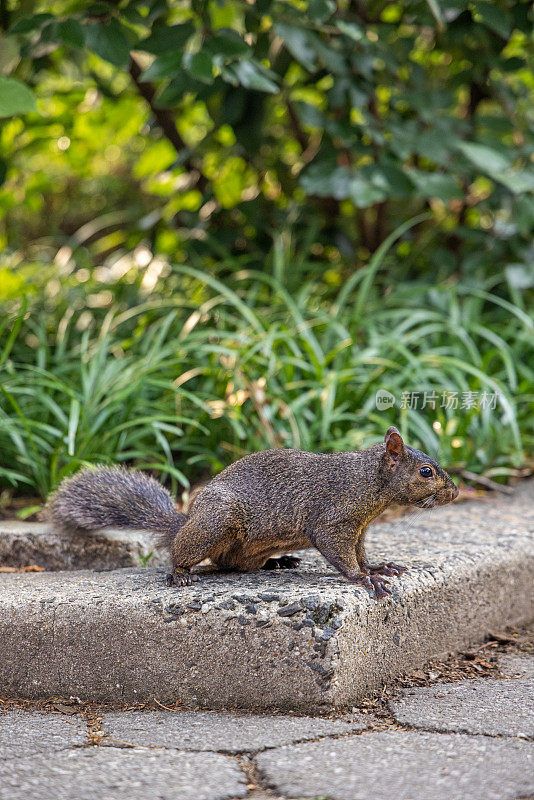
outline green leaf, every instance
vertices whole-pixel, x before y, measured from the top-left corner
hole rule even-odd
[[[225,59],[230,58],[234,58],[247,55],[251,49],[249,45],[241,38],[238,33],[230,29],[219,29],[215,35],[205,41],[202,49],[208,52],[215,56],[221,56]]]
[[[229,67],[221,66],[221,75],[224,81],[230,84],[235,87],[239,85],[239,81],[237,76],[233,70]],[[224,110],[224,116],[226,120],[228,113],[228,104]]]
[[[316,51],[314,39],[310,33],[300,28],[284,23],[277,23],[274,27],[275,32],[283,41],[289,51],[308,71],[313,72],[317,70],[316,59]]]
[[[194,26],[190,21],[185,23],[169,26],[162,26],[153,31],[146,39],[138,43],[137,48],[144,51],[157,55],[173,50],[181,50],[185,44],[194,32]]]
[[[10,29],[10,33],[25,33],[40,29],[49,21],[55,17],[50,13],[40,13],[29,17],[24,17],[18,20],[14,24]]]
[[[297,100],[294,105],[303,124],[310,126],[324,128],[327,123],[327,117],[317,106]]]
[[[302,176],[300,180],[300,185],[307,193],[322,196],[329,196],[338,199],[345,199],[350,196],[351,183],[353,180],[353,172],[348,167],[340,166],[333,166],[330,160],[311,165]]]
[[[335,74],[344,74],[347,70],[347,64],[344,57],[331,45],[329,46],[323,43],[321,39],[317,38],[313,40],[314,48],[319,58],[319,59],[327,70]]]
[[[511,28],[511,21],[508,14],[494,2],[486,2],[482,0],[474,4],[476,15],[482,22],[482,23],[499,35],[505,38],[509,36]]]
[[[200,51],[194,54],[188,54],[184,59],[184,66],[191,75],[194,78],[204,83],[211,84],[213,81],[213,70],[212,61],[209,55],[205,51]]]
[[[385,199],[388,193],[381,186],[375,186],[368,180],[348,167],[342,166],[333,166],[329,159],[321,163],[313,164],[300,179],[300,185],[307,193],[322,196],[332,197],[339,200],[350,198],[359,207],[363,208]]]
[[[85,33],[85,39],[86,47],[103,59],[117,66],[124,67],[128,65],[130,58],[130,48],[128,42],[120,24],[117,20],[113,19],[103,23],[93,23],[86,26]]]
[[[423,157],[437,164],[443,165],[449,162],[450,156],[450,149],[453,142],[450,136],[448,137],[438,130],[424,130],[416,135],[414,143],[414,151],[421,157]]]
[[[121,14],[123,18],[134,25],[139,25],[146,26],[148,22],[152,21],[150,14],[145,17],[139,11],[130,1],[126,6],[121,5]]]
[[[456,198],[461,199],[463,194],[457,182],[453,176],[435,172],[431,173],[426,173],[416,169],[406,168],[406,172],[417,188],[419,194],[426,198],[438,198],[445,201]]]
[[[80,23],[73,18],[64,20],[58,22],[56,26],[56,35],[58,39],[64,43],[77,48],[82,48],[84,45],[84,32]]]
[[[349,196],[357,207],[364,208],[386,199],[387,194],[382,190],[373,186],[359,177],[355,177],[351,183]]]
[[[18,42],[16,36],[5,35],[0,33],[0,74],[9,74],[17,65],[20,59],[20,51]]]
[[[509,169],[507,172],[493,175],[494,178],[504,185],[515,194],[520,194],[534,191],[534,172],[529,170],[517,170]]]
[[[174,79],[170,81],[169,85],[159,94],[156,100],[156,105],[161,108],[170,107],[181,101],[183,98],[185,93],[190,90],[190,80],[186,74],[181,71]]]
[[[357,42],[361,41],[364,37],[364,33],[360,26],[354,23],[349,23],[342,20],[336,20],[335,25],[341,33],[345,34],[353,40]]]
[[[523,170],[513,169],[509,160],[499,152],[484,145],[463,142],[458,144],[458,147],[477,169],[493,178],[515,194],[521,194],[527,192],[534,191],[534,172],[527,169]]]
[[[400,199],[410,196],[413,192],[413,185],[400,168],[392,164],[370,164],[362,167],[359,175],[375,189],[385,193],[389,197]]]
[[[18,115],[37,110],[35,97],[32,91],[22,82],[12,78],[0,76],[0,117],[9,117]]]
[[[482,172],[494,174],[510,168],[510,163],[502,154],[493,149],[481,144],[466,142],[460,142],[457,146],[458,148],[474,166]]]
[[[351,84],[349,90],[349,94],[351,107],[357,109],[361,109],[367,104],[368,100],[368,95],[363,91],[356,86],[357,85]]]
[[[500,69],[504,72],[515,72],[519,70],[527,67],[526,59],[516,56],[507,59],[500,64]]]
[[[336,10],[336,3],[331,0],[311,0],[308,5],[307,12],[309,17],[316,23],[320,24],[330,17]]]
[[[141,74],[141,81],[151,81],[163,78],[174,77],[176,73],[181,71],[182,65],[183,55],[181,51],[173,52],[169,51],[157,57],[147,69]]]
[[[229,67],[234,73],[238,79],[240,84],[246,88],[259,90],[274,94],[279,91],[278,86],[265,74],[266,70],[262,66],[251,60],[247,60],[234,64]]]

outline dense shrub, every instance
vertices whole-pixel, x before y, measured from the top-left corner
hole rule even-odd
[[[82,463],[122,461],[143,466],[182,487],[250,450],[281,445],[328,450],[358,447],[376,440],[391,421],[451,468],[466,468],[502,479],[531,463],[534,388],[532,235],[534,228],[532,13],[529,2],[436,2],[232,1],[125,0],[93,3],[58,0],[0,4],[0,308],[0,483],[42,495]],[[395,405],[382,411],[375,404],[378,390],[394,395]]]
[[[57,1],[14,5],[1,40],[4,56],[3,113],[27,111],[29,100],[20,81],[33,88],[40,110],[4,123],[2,134],[4,193],[0,206],[5,240],[9,247],[54,254],[62,243],[74,244],[88,266],[103,254],[148,241],[153,251],[184,260],[191,247],[211,254],[213,238],[235,253],[248,252],[260,259],[276,233],[287,231],[322,262],[337,264],[341,254],[361,264],[399,223],[426,207],[433,215],[417,236],[423,245],[428,229],[438,225],[441,235],[429,248],[405,245],[400,254],[415,270],[430,266],[439,277],[460,268],[467,274],[481,267],[487,272],[508,263],[528,266],[534,221],[532,26],[530,3],[513,0],[438,3],[419,0],[362,3],[327,0],[257,0],[251,3],[162,0],[90,3]]]

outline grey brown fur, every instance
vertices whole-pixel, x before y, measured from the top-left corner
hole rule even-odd
[[[169,547],[173,564],[172,582],[181,586],[199,578],[191,569],[209,558],[214,569],[250,572],[262,568],[295,566],[299,560],[282,555],[298,549],[314,547],[350,581],[372,590],[380,597],[389,592],[385,576],[399,575],[405,569],[395,564],[371,565],[366,558],[364,546],[365,532],[370,522],[393,503],[430,508],[450,502],[457,496],[457,489],[448,474],[428,455],[405,445],[397,429],[388,428],[384,442],[366,450],[331,454],[317,454],[290,449],[270,450],[246,456],[228,467],[202,488],[193,500],[187,516],[177,510],[170,495],[159,483],[140,472],[105,467],[94,470],[84,470],[62,483],[47,505],[47,515],[53,523],[66,530],[91,530],[106,527],[124,527],[146,529],[159,534],[160,545]],[[432,476],[424,478],[418,470],[429,466]]]
[[[140,472],[119,467],[101,467],[96,469],[84,469],[72,477],[64,480],[57,491],[50,497],[45,510],[45,517],[49,519],[61,530],[72,533],[93,531],[108,527],[146,530],[158,533],[158,546],[169,548],[179,530],[188,518],[179,511],[169,492],[156,480]]]

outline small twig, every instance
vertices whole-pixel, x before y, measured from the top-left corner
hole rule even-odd
[[[497,491],[504,494],[510,495],[514,494],[514,490],[512,488],[505,485],[499,484],[484,476],[462,469],[451,469],[450,472],[452,472],[467,480],[494,491]]]
[[[153,698],[153,701],[159,706],[163,709],[173,712],[176,712],[177,710],[178,709],[173,709],[162,704],[155,698]]]

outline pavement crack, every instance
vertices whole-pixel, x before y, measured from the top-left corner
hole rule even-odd
[[[448,736],[458,734],[467,735],[473,737],[482,737],[492,739],[514,740],[521,741],[530,742],[534,741],[534,737],[519,735],[495,733],[488,733],[481,731],[473,731],[462,727],[458,727],[453,729],[437,728],[430,726],[423,726],[411,725],[403,723],[397,723],[389,728],[407,732],[417,732],[437,734]]]
[[[105,735],[105,733],[102,729],[102,720],[103,718],[101,714],[89,707],[81,709],[81,715],[86,723],[86,733],[87,739],[85,747],[100,746]]]
[[[251,758],[237,755],[232,758],[236,762],[243,773],[247,782],[247,789],[249,793],[246,800],[271,800],[271,798],[276,798],[276,800],[281,800],[281,794],[274,789],[263,776],[255,763]]]

